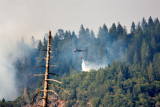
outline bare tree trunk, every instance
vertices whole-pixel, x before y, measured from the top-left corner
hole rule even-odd
[[[44,87],[44,94],[43,99],[44,97],[43,102],[43,107],[47,107],[48,97],[48,82],[49,72],[49,68],[50,54],[50,45],[51,47],[50,43],[51,35],[51,31],[49,31],[48,37],[47,50],[46,64],[46,70],[45,74]]]

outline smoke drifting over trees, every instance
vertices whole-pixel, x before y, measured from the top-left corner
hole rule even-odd
[[[16,87],[16,73],[15,66],[11,65],[13,64],[13,60],[11,56],[10,57],[10,53],[6,53],[6,48],[8,48],[9,50],[10,47],[1,45],[1,49],[2,47],[0,54],[0,60],[1,58],[0,65],[0,77],[1,75],[0,80],[0,99],[4,98],[8,100],[12,100],[16,98],[17,98],[18,94]],[[7,52],[12,52],[8,50]],[[1,41],[0,41],[1,43],[3,42]]]
[[[1,49],[0,50],[0,60],[1,58],[0,65],[0,77],[1,75],[0,82],[1,86],[0,91],[0,99],[6,98],[4,99],[9,100],[13,100],[17,98],[20,94],[19,90],[18,86],[19,87],[23,84],[25,84],[28,79],[25,79],[25,75],[22,76],[24,77],[22,81],[18,81],[19,75],[20,72],[24,72],[22,70],[17,72],[17,69],[22,66],[20,65],[27,64],[24,62],[27,62],[30,57],[32,53],[32,47],[26,44],[22,36],[21,40],[17,41],[14,39],[15,41],[9,39],[11,38],[8,37],[4,38],[0,40]],[[27,73],[25,68],[26,75],[28,72]],[[7,41],[9,42],[6,42]]]

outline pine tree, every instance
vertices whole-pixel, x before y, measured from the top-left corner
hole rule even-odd
[[[79,33],[79,38],[85,38],[85,30],[83,26],[84,25],[81,25]]]
[[[148,69],[148,77],[150,82],[153,82],[155,79],[155,75],[153,69],[152,63],[150,62]]]
[[[148,45],[144,39],[141,46],[141,63],[143,66],[147,66],[149,62],[150,58],[150,50]]]
[[[65,34],[63,29],[58,29],[57,34],[57,35],[59,38],[59,39],[63,40],[65,38]]]
[[[45,37],[44,36],[43,43],[43,49],[47,49],[47,41]]]
[[[121,69],[118,74],[117,86],[118,88],[122,88],[122,83],[121,83],[123,79],[123,75]]]
[[[149,28],[153,28],[154,24],[152,17],[150,16],[148,20],[148,26]]]
[[[151,42],[152,52],[152,56],[153,58],[153,53],[157,52],[156,51],[156,42],[154,37],[153,36]]]
[[[88,61],[94,61],[96,59],[97,55],[97,39],[96,39],[93,31],[91,29],[90,37],[88,43],[88,51],[87,49],[88,53]],[[93,49],[93,47],[94,47],[94,48]],[[93,53],[94,53],[94,54],[93,55]]]
[[[131,33],[134,33],[135,31],[135,24],[136,23],[132,22],[131,29]]]
[[[154,21],[154,25],[159,24],[160,23],[158,18],[157,17]]]
[[[108,32],[108,29],[105,23],[103,26],[103,29],[107,35]]]
[[[104,23],[103,27],[100,27],[98,33],[98,39],[105,39],[105,41],[108,35],[108,29],[106,25]]]
[[[87,29],[84,31],[86,31],[85,36],[85,40],[87,43],[90,37],[90,33],[91,35],[89,28],[85,28]]]
[[[142,28],[140,24],[140,23],[139,21],[137,27],[136,32],[142,33],[140,32],[142,32]]]
[[[44,50],[46,49],[43,49],[43,45],[41,41],[42,40],[39,40],[38,45],[38,55],[36,56],[38,56],[36,60],[36,65],[39,66],[41,65],[42,61],[42,60],[44,57],[45,51]],[[44,61],[43,64],[45,63]]]
[[[134,58],[133,60],[135,61],[133,61],[134,65],[138,64],[139,60],[138,59],[137,51],[136,53],[135,51]]]
[[[95,35],[93,31],[94,30],[91,30],[90,39],[95,39]]]
[[[30,42],[32,48],[35,48],[35,41],[34,36],[32,36],[31,40],[31,44]]]
[[[118,23],[117,30],[117,34],[120,35],[124,34],[123,33],[123,28],[119,22]]]
[[[109,31],[109,34],[112,35],[113,40],[116,40],[118,36],[117,35],[117,28],[114,22],[112,25],[112,26]]]
[[[104,24],[102,28],[102,32],[101,36],[106,37],[108,33],[108,29],[106,25]]]
[[[146,29],[147,27],[147,23],[145,17],[144,19],[143,17],[142,22],[141,24],[143,29]]]
[[[108,38],[109,40],[108,35],[108,29],[106,25],[104,24],[102,28],[100,26],[98,34],[98,39],[97,37],[99,44],[103,47],[105,47],[107,40]]]
[[[41,50],[42,51],[43,44],[42,44],[41,40],[39,40],[37,48],[38,48],[38,54]]]
[[[51,50],[57,50],[58,46],[58,44],[60,40],[57,33],[56,33],[54,37],[53,37],[51,41],[51,46],[52,44]]]
[[[100,38],[102,35],[102,28],[100,26],[98,32],[98,37]]]

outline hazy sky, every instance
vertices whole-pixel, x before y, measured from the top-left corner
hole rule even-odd
[[[109,27],[110,27],[112,23],[118,23],[118,21],[123,25],[127,26],[128,30],[129,29],[132,21],[136,22],[141,21],[144,16],[147,20],[150,15],[154,18],[160,18],[160,0],[0,0],[0,36],[5,36],[9,35],[15,38],[18,36],[31,36],[33,35],[38,36],[42,35],[50,29],[54,32],[58,31],[56,30],[60,28],[61,28],[65,30],[73,30],[77,33],[79,29],[81,24],[92,29],[96,32],[98,31],[99,26],[103,25],[104,23]]]

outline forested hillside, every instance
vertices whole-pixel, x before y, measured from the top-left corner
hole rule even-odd
[[[74,106],[80,106],[82,107],[91,105],[94,107],[106,107],[115,106],[113,107],[126,106],[130,107],[139,106],[156,106],[160,105],[160,37],[160,23],[157,17],[155,20],[150,17],[147,21],[144,17],[142,21],[137,24],[132,22],[130,31],[128,34],[126,27],[121,25],[120,23],[116,24],[115,23],[109,28],[105,24],[99,28],[99,31],[96,37],[92,30],[81,25],[78,36],[73,32],[60,29],[57,31],[56,35],[52,35],[51,47],[53,59],[51,59],[50,63],[59,66],[50,68],[50,72],[59,74],[59,77],[54,76],[49,78],[55,78],[62,81],[64,83],[60,86],[67,90],[72,95],[67,95],[63,90],[55,89],[59,94],[59,98],[65,102],[65,106],[69,107]],[[17,74],[19,90],[18,90],[22,95],[16,100],[12,103],[16,106],[21,106],[29,103],[35,93],[39,89],[43,89],[43,77],[33,77],[32,74],[41,74],[45,72],[45,68],[41,68],[37,66],[44,66],[46,61],[42,61],[46,54],[45,50],[47,46],[47,41],[45,37],[43,41],[38,39],[38,46],[36,41],[32,36],[32,41],[29,45],[25,44],[23,40],[18,44],[21,44],[22,48],[26,47],[22,57],[16,60],[14,64],[17,70]],[[88,72],[82,72],[82,60],[79,58],[83,56],[83,60],[86,61],[92,62],[96,64],[104,64],[107,66],[105,68],[101,68],[98,70],[93,70],[93,69]],[[84,49],[88,51],[79,53],[74,53],[72,49]],[[0,103],[1,106],[12,105],[11,102],[6,103],[4,99]]]

